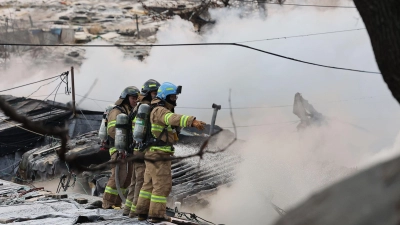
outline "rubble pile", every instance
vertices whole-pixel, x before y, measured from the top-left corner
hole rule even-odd
[[[132,44],[149,44],[157,42],[155,35],[160,27],[169,19],[176,15],[194,22],[197,14],[206,11],[207,7],[200,1],[143,1],[109,1],[105,0],[89,1],[61,1],[43,0],[39,5],[36,1],[22,0],[6,1],[0,3],[0,41],[7,43],[53,44],[87,43],[97,38],[115,44],[125,45]],[[148,56],[150,48],[146,47],[133,48],[127,47],[120,47],[127,57],[135,57],[141,59]],[[81,50],[77,54],[70,50],[64,48],[63,55],[55,58],[66,58],[68,64],[74,63],[80,65],[85,52]],[[23,47],[18,49],[25,51],[32,48]]]

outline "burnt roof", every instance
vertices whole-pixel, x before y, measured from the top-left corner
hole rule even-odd
[[[86,110],[78,110],[75,117],[72,116],[72,112],[66,104],[56,102],[49,100],[45,101],[8,95],[0,95],[4,99],[20,114],[25,116],[33,121],[40,121],[45,126],[58,126],[62,127],[67,126],[69,127],[69,136],[72,138],[80,134],[86,133],[90,131],[99,129],[103,113],[103,112],[90,111]],[[40,135],[20,127],[20,124],[10,120],[0,111],[0,156],[2,156],[20,151],[25,152],[36,147],[44,145],[49,141],[44,135]]]

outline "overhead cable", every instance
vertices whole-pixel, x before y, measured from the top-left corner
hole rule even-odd
[[[55,76],[51,77],[41,80],[33,82],[26,84],[11,88],[3,90],[0,91],[1,92],[3,92],[15,89],[26,86],[41,82],[52,79],[58,77],[62,77],[60,76],[66,75],[70,72],[68,71],[66,72],[65,72],[60,75]],[[0,44],[0,45],[4,45],[2,44]]]
[[[256,4],[261,3],[274,5],[278,5],[285,6],[285,5],[289,6],[293,6],[310,7],[314,7],[333,8],[341,8],[354,9],[357,7],[353,6],[347,6],[337,5],[339,6],[331,5],[326,5],[308,4],[289,3],[282,3],[272,2],[265,0],[235,0],[230,2],[235,2],[235,1],[239,2],[256,3]],[[197,0],[192,0],[192,2],[203,2],[205,1]]]
[[[327,32],[315,33],[300,35],[291,36],[283,37],[270,38],[262,39],[253,40],[237,42],[235,43],[246,43],[255,42],[268,41],[272,40],[287,39],[301,37],[313,36],[320,35],[336,33],[340,33],[347,32],[355,31],[366,30],[366,28],[359,28],[357,29],[353,29],[343,30]]]
[[[16,127],[27,131],[37,135],[44,136],[46,136],[39,133],[32,131],[21,126],[21,124],[15,124],[12,122],[6,121],[8,120],[2,119],[0,117],[0,121],[1,120],[5,122],[10,124],[12,128],[13,127]]]
[[[293,104],[288,104],[286,105],[281,105],[263,106],[259,106],[239,107],[232,107],[233,110],[234,109],[261,109],[274,108],[278,108],[293,107]],[[314,104],[334,103],[346,102],[350,101],[361,100],[370,99],[378,97],[382,97],[381,95],[379,96],[370,96],[357,98],[351,99],[335,100],[331,101],[315,102]],[[181,107],[177,106],[176,108],[185,109],[194,109],[209,110],[212,108],[208,107],[195,107],[187,106],[189,107],[183,106]],[[77,94],[76,95],[81,97],[84,98],[89,99],[94,101],[114,103],[115,101],[106,100],[100,99],[96,99],[87,97]],[[221,109],[223,110],[227,110],[232,109],[228,107],[222,107]]]
[[[239,125],[235,126],[238,128],[245,127],[251,127],[266,126],[281,124],[293,123],[300,122],[300,120],[296,120],[292,121],[288,121],[280,122],[272,123],[262,124],[246,125]],[[231,127],[221,127],[224,128],[234,128],[233,126]]]
[[[245,48],[267,54],[277,57],[310,65],[327,68],[332,69],[343,70],[355,72],[365,73],[378,74],[382,74],[379,72],[362,70],[346,68],[341,67],[331,66],[315,63],[297,59],[285,56],[271,52],[252,47],[246,45],[235,43],[196,43],[174,44],[137,44],[123,45],[119,44],[113,45],[86,45],[62,44],[58,45],[52,44],[28,44],[0,43],[0,45],[21,46],[34,46],[57,47],[78,47],[76,46],[83,47],[167,47],[190,46],[233,46]]]
[[[40,86],[38,86],[40,87],[25,98],[33,97],[31,96],[42,88],[41,87],[48,85],[51,83],[56,82],[54,81],[58,80],[58,78],[54,78],[54,80],[49,82],[49,83],[44,84]]]
[[[288,3],[284,3],[280,4],[280,3],[271,2],[260,0],[253,1],[249,0],[235,0],[241,2],[258,3],[262,3],[274,5],[280,5],[285,6],[285,5],[289,6],[293,6],[310,7],[314,7],[331,8],[343,8],[352,9],[356,9],[356,7],[354,6],[343,6],[325,5],[310,4],[306,4]]]
[[[96,101],[105,102],[114,103],[115,101],[104,100],[91,98],[83,96],[84,95],[74,94],[80,97],[92,100]]]

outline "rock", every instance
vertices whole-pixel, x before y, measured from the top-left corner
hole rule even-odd
[[[68,195],[66,194],[58,194],[50,193],[52,194],[45,195],[45,197],[49,197],[57,199],[61,199],[68,198]]]
[[[67,21],[71,19],[67,16],[60,16],[59,19],[62,20],[67,20]]]
[[[140,38],[146,38],[150,36],[155,35],[157,31],[157,30],[158,29],[153,27],[140,29],[140,26],[139,28],[139,32]]]
[[[120,36],[118,33],[114,32],[110,32],[106,34],[99,36],[108,41],[112,39]]]
[[[133,9],[134,8],[130,6],[127,6],[122,9],[129,10]]]
[[[75,10],[74,13],[79,14],[85,14],[88,12],[85,10]]]
[[[90,20],[87,16],[83,15],[79,15],[81,16],[76,16],[71,19],[71,22],[78,23],[86,23],[90,22]]]
[[[125,31],[121,31],[117,33],[124,36],[134,36],[136,31],[137,30],[127,29]]]
[[[66,55],[73,57],[78,57],[79,55],[79,53],[75,51],[69,53]]]
[[[82,145],[86,143],[86,140],[83,139],[81,140],[76,141],[76,145]]]
[[[110,22],[114,22],[114,20],[112,19],[102,19],[104,20],[100,20],[97,22],[103,22],[101,23]]]
[[[92,202],[88,207],[87,205],[86,209],[91,209],[102,208],[102,201],[98,200],[99,201]]]
[[[88,11],[86,14],[87,16],[92,17],[96,15],[97,13],[92,11]]]
[[[67,23],[66,21],[60,20],[59,21],[55,21],[54,24],[63,25]]]
[[[77,199],[73,199],[80,204],[84,204],[88,203],[88,199],[82,198],[75,198]]]
[[[98,11],[105,11],[106,9],[107,8],[103,5],[99,5],[97,8]]]

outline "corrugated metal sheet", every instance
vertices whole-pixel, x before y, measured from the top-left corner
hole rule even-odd
[[[43,101],[34,99],[30,99],[22,97],[18,97],[7,95],[0,96],[3,98],[21,114],[28,117],[31,121],[41,121],[46,126],[57,126],[64,127],[66,123],[70,130],[70,137],[74,137],[80,134],[86,133],[93,130],[98,130],[102,118],[103,112],[87,111],[88,110],[77,111],[80,113],[74,118],[72,118],[72,113],[66,105],[61,103],[50,101]],[[0,157],[8,154],[12,154],[18,151],[25,152],[36,147],[48,144],[45,137],[34,133],[20,127],[20,124],[7,120],[8,119],[4,114],[0,114]]]

